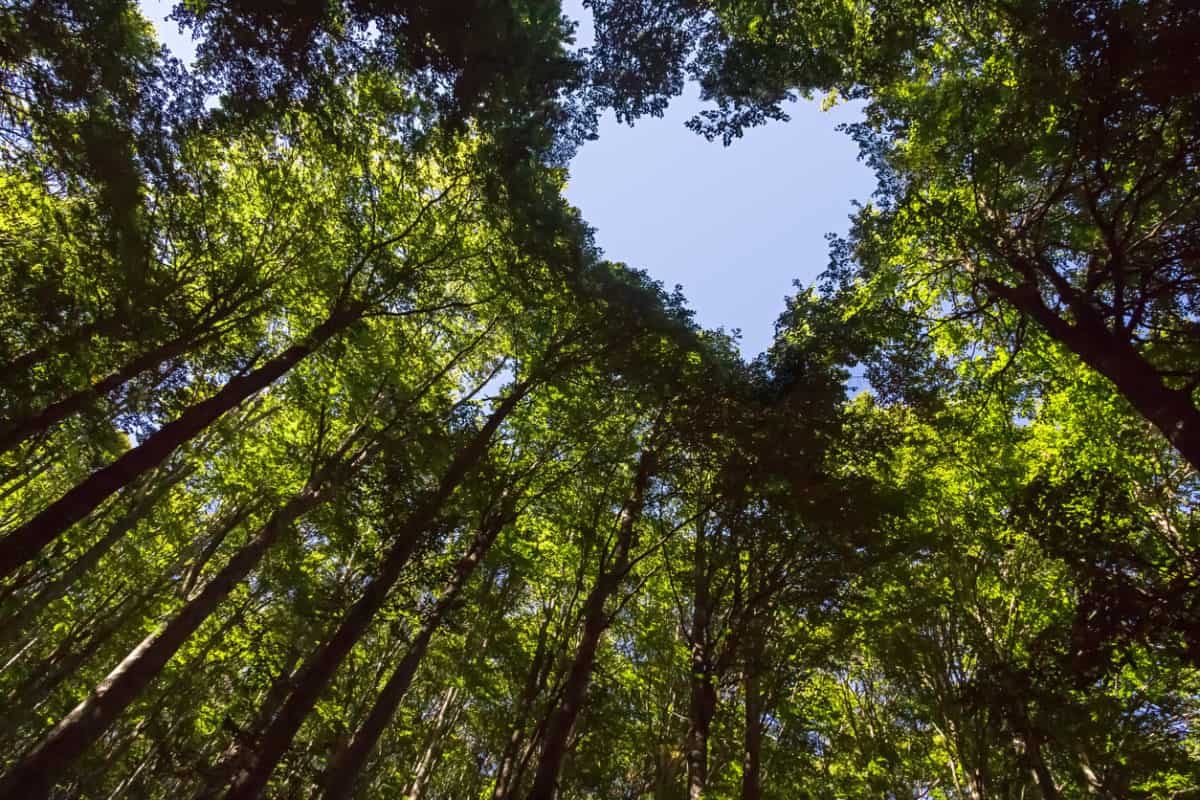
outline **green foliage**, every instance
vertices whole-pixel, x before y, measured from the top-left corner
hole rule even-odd
[[[60,797],[657,798],[1186,798],[1200,794],[1200,535],[1195,428],[1196,97],[1195,10],[1174,3],[972,4],[594,0],[597,46],[579,53],[557,2],[183,2],[175,13],[199,37],[196,75],[165,57],[132,3],[37,1],[0,10],[0,587],[0,797]],[[698,329],[684,298],[637,269],[601,260],[586,225],[562,197],[566,159],[609,107],[624,121],[660,112],[689,76],[715,104],[692,127],[730,142],[747,126],[782,117],[793,94],[864,99],[867,118],[852,129],[881,182],[815,287],[796,287],[768,351],[747,364],[725,334]],[[65,503],[85,511],[57,527],[46,520]]]

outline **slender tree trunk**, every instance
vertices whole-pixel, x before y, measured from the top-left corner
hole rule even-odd
[[[27,370],[59,354],[69,352],[78,348],[97,333],[105,332],[111,335],[120,331],[121,327],[116,316],[84,324],[51,342],[47,342],[14,358],[2,367],[4,374],[14,375]]]
[[[415,769],[413,779],[408,790],[405,794],[404,800],[420,800],[427,788],[435,767],[444,748],[445,738],[458,716],[458,708],[452,714],[450,710],[458,694],[458,687],[451,687],[446,692],[423,751],[422,756]]]
[[[201,786],[194,796],[194,800],[214,800],[235,772],[245,761],[252,751],[254,742],[271,719],[256,718],[235,734],[233,739],[217,759],[213,766],[204,773]],[[255,699],[260,708],[269,709],[276,708],[282,704],[293,686],[296,666],[300,656],[299,652],[293,649],[280,672],[272,682],[267,691]]]
[[[689,800],[699,800],[703,797],[708,777],[708,744],[711,722],[715,713],[717,700],[713,681],[709,634],[710,597],[705,525],[702,519],[698,526],[693,551],[693,607],[690,636],[691,651],[689,681],[689,722],[685,740],[688,794]]]
[[[502,800],[509,795],[514,776],[526,724],[534,702],[544,689],[546,676],[543,664],[547,659],[547,642],[552,613],[552,607],[544,617],[540,628],[535,652],[517,703],[516,713],[509,739],[498,767],[491,800]]]
[[[308,658],[298,673],[289,693],[277,709],[263,708],[259,715],[266,723],[253,751],[248,751],[244,760],[236,766],[226,798],[259,797],[276,766],[286,752],[299,729],[339,667],[354,646],[368,628],[377,610],[383,606],[388,592],[399,576],[418,543],[419,530],[407,529],[400,534],[401,540],[388,551],[383,568],[358,601],[348,610],[336,632]]]
[[[37,712],[62,682],[73,674],[151,603],[159,584],[155,584],[147,591],[138,596],[123,599],[115,608],[102,609],[106,616],[104,623],[89,627],[91,635],[78,649],[73,649],[79,642],[79,638],[73,635],[60,643],[51,654],[40,663],[38,671],[33,673],[10,695],[11,710],[14,716],[17,709],[27,709],[31,713]],[[132,599],[127,608],[121,611],[121,606]]]
[[[1029,773],[1044,800],[1060,800],[1060,794],[1042,752],[1043,737],[1035,728],[1023,698],[1028,696],[1029,686],[1019,673],[1008,673],[1013,677],[1005,688],[1007,703],[1002,708],[1004,717],[1024,747],[1018,759]]]
[[[79,390],[22,419],[9,424],[0,435],[0,454],[15,448],[25,441],[44,432],[59,422],[86,409],[95,401],[103,399],[140,374],[155,368],[192,350],[200,337],[193,334],[188,334],[162,344],[133,359],[109,375],[97,381],[87,388]]]
[[[1191,390],[1172,388],[1164,384],[1162,376],[1127,339],[1110,331],[1100,314],[1082,300],[1070,302],[1074,323],[1068,322],[1047,306],[1037,291],[1028,285],[1013,287],[987,279],[984,283],[989,292],[1009,303],[1033,319],[1054,339],[1063,344],[1089,366],[1108,379],[1134,408],[1161,431],[1176,449],[1195,469],[1200,470],[1200,410],[1196,407]]]
[[[189,683],[193,682],[212,649],[226,640],[228,634],[243,623],[247,613],[259,603],[259,595],[255,592],[225,620],[217,630],[209,634],[198,651],[189,656],[186,664],[172,680],[158,692],[158,701],[153,712],[137,728],[141,728],[166,716],[173,716],[168,728],[175,729],[181,721],[193,719],[189,713],[178,708],[169,709],[170,698],[186,696]],[[137,740],[140,731],[126,738],[121,750],[127,749]],[[106,754],[104,760],[110,763],[116,761],[116,756]],[[180,796],[177,792],[173,796]]]
[[[761,796],[761,756],[763,733],[763,703],[761,691],[760,677],[764,669],[765,634],[769,604],[766,609],[759,605],[749,610],[743,641],[745,665],[743,675],[744,703],[744,726],[742,788],[742,800],[758,800]],[[760,565],[753,553],[748,562],[746,572],[747,594],[757,595],[762,591]]]
[[[41,634],[35,633],[31,638],[18,648],[16,652],[6,661],[0,667],[0,676],[6,671],[21,660],[25,653],[39,641]]]
[[[744,701],[744,737],[741,800],[761,800],[761,755],[763,735],[762,726],[762,703],[757,664],[751,664],[743,677]]]
[[[559,773],[568,748],[569,740],[586,695],[600,640],[610,621],[605,612],[606,601],[618,590],[628,566],[636,528],[642,512],[645,494],[656,460],[652,451],[648,449],[642,453],[630,498],[622,510],[611,568],[602,570],[585,602],[583,633],[567,678],[560,703],[550,720],[528,800],[553,800],[556,793]]]
[[[685,747],[688,773],[688,800],[701,800],[705,793],[708,776],[708,745],[712,718],[715,714],[717,698],[710,669],[702,657],[693,654],[692,663],[693,672],[690,679],[689,725],[687,730]]]
[[[155,678],[176,652],[259,562],[276,540],[300,517],[327,499],[332,493],[334,472],[346,465],[340,450],[299,494],[275,512],[252,539],[190,600],[167,622],[143,640],[88,696],[15,764],[0,782],[0,798],[39,800],[49,795],[51,776],[63,772],[103,733]]]
[[[1082,746],[1077,746],[1076,757],[1080,775],[1091,794],[1103,800],[1117,800],[1116,796],[1107,788],[1101,777],[1092,766],[1092,762]]]
[[[454,607],[462,590],[504,525],[509,521],[506,509],[500,508],[487,519],[456,566],[453,575],[409,646],[406,654],[394,671],[363,723],[359,727],[348,746],[334,757],[322,781],[326,800],[340,800],[351,796],[354,783],[378,741],[390,723],[413,678],[433,636]]]
[[[603,601],[616,589],[609,577],[604,575],[588,598],[583,634],[564,688],[562,700],[550,720],[528,800],[553,800],[557,790],[558,775],[567,750],[569,737],[584,701],[600,640],[608,621],[604,613]]]
[[[128,734],[112,742],[114,746],[103,753],[103,762],[107,764],[118,763],[137,741],[146,735],[150,725],[160,725],[164,717],[169,718],[166,731],[159,733],[149,732],[155,741],[152,751],[160,751],[169,739],[170,735],[184,723],[191,720],[190,714],[179,707],[171,707],[169,698],[186,696],[189,683],[214,647],[225,639],[230,632],[244,621],[246,612],[254,605],[256,599],[252,596],[224,621],[220,628],[209,635],[200,649],[189,657],[185,668],[167,685],[158,692],[158,702],[150,713]],[[106,770],[104,766],[99,771],[102,775]],[[131,777],[130,782],[136,779]]]
[[[37,478],[46,473],[55,462],[51,453],[42,453],[36,458],[21,461],[14,465],[6,467],[0,467],[0,502],[16,495]],[[4,518],[0,518],[0,524],[7,525],[16,512],[10,510]]]
[[[107,531],[64,571],[52,580],[3,623],[6,631],[22,630],[49,605],[62,597],[77,580],[97,565],[119,540],[132,530],[170,489],[189,474],[191,469],[179,468],[168,474],[162,482],[147,494],[135,498],[129,509],[112,522]]]
[[[341,664],[358,640],[365,634],[416,547],[420,536],[428,529],[458,486],[488,451],[493,436],[504,420],[531,388],[531,383],[517,385],[492,413],[485,424],[457,454],[435,490],[413,513],[394,537],[395,542],[385,556],[375,579],[367,586],[359,600],[347,611],[335,633],[308,658],[290,695],[274,716],[260,739],[258,749],[234,777],[225,800],[250,800],[260,797],[278,763],[289,747],[296,733]]]
[[[251,509],[249,505],[242,505],[217,520],[211,527],[207,542],[188,568],[185,579],[178,591],[180,597],[187,599],[193,591],[206,567],[230,533],[239,527],[249,514]]]
[[[1035,734],[1030,734],[1026,739],[1026,755],[1030,763],[1030,767],[1044,800],[1059,800],[1061,796],[1051,772],[1042,752],[1040,737]]]
[[[249,374],[233,378],[213,396],[189,407],[175,420],[167,424],[109,465],[93,473],[31,520],[0,540],[0,578],[6,577],[39,554],[41,550],[109,497],[161,462],[208,427],[211,423],[284,375],[298,363],[331,339],[360,320],[365,310],[361,304],[337,309],[302,341],[293,345]]]

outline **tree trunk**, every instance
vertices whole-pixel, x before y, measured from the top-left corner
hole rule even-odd
[[[189,407],[175,420],[167,424],[109,465],[93,473],[31,520],[0,540],[0,578],[6,577],[39,554],[42,549],[109,497],[161,462],[208,427],[211,423],[284,375],[298,363],[328,341],[361,319],[365,310],[365,306],[355,305],[337,309],[302,341],[293,345],[249,374],[233,378],[213,396]]]
[[[441,755],[444,745],[446,735],[458,718],[458,709],[451,714],[450,710],[458,694],[458,687],[451,687],[446,693],[435,719],[420,760],[415,768],[412,782],[403,800],[420,800],[433,774],[433,769]]]
[[[65,570],[46,585],[33,597],[4,622],[4,630],[11,631],[22,630],[48,606],[63,596],[76,581],[99,563],[121,538],[134,529],[137,524],[171,488],[191,472],[191,468],[181,467],[170,472],[161,483],[148,493],[135,498],[128,510],[113,521],[105,533]]]
[[[749,616],[744,620],[745,631],[742,645],[744,649],[743,661],[744,717],[742,785],[742,800],[758,800],[761,796],[761,755],[763,732],[763,704],[760,681],[764,666],[765,633],[768,624],[769,604],[766,609],[760,605],[749,610]],[[750,555],[746,571],[746,593],[754,597],[762,592],[760,566],[754,554]]]
[[[531,709],[538,695],[543,691],[546,677],[543,665],[547,658],[546,648],[550,624],[553,614],[552,606],[547,612],[540,628],[535,652],[517,703],[516,713],[511,732],[499,765],[492,793],[492,800],[502,800],[509,795],[511,785],[514,779],[525,726]]]
[[[434,492],[413,513],[394,537],[395,542],[385,556],[375,579],[367,586],[359,600],[347,611],[335,633],[308,658],[290,695],[274,716],[261,737],[258,749],[233,778],[226,800],[250,800],[260,797],[274,769],[289,747],[296,733],[341,664],[355,644],[367,630],[418,544],[419,536],[425,532],[462,481],[488,451],[492,437],[503,421],[533,385],[527,382],[517,385],[492,413],[482,428],[457,454]]]
[[[610,621],[605,612],[606,603],[619,587],[628,568],[636,528],[643,509],[644,497],[656,460],[651,450],[647,449],[642,453],[630,498],[623,507],[611,568],[602,570],[585,602],[583,633],[565,684],[560,703],[550,720],[528,800],[553,800],[557,790],[558,777],[572,731],[586,695],[600,640]]]
[[[757,665],[753,665],[747,669],[743,679],[744,697],[744,743],[741,800],[761,800],[761,754],[763,734],[762,729],[762,704]]]
[[[1072,324],[1048,307],[1036,289],[1028,285],[1014,287],[987,279],[984,284],[988,291],[1029,316],[1051,336],[1077,355],[1082,361],[1112,382],[1120,394],[1145,418],[1157,427],[1194,469],[1200,470],[1200,414],[1188,389],[1176,389],[1165,385],[1159,373],[1126,338],[1113,334],[1097,311],[1081,300],[1069,303],[1075,320]]]
[[[685,749],[687,763],[688,793],[689,800],[701,800],[705,792],[708,775],[708,744],[711,724],[716,708],[716,693],[707,664],[694,655],[692,661],[692,673],[690,680],[689,724],[686,736]]]
[[[140,595],[132,595],[124,599],[114,607],[97,610],[93,615],[97,618],[102,612],[106,615],[104,623],[90,626],[90,635],[79,648],[80,636],[70,636],[61,642],[47,658],[42,659],[38,670],[21,683],[10,695],[10,718],[17,716],[18,709],[36,713],[49,699],[58,686],[72,675],[119,632],[149,606],[161,584],[156,583]],[[128,602],[128,607],[121,609]]]
[[[413,678],[433,636],[455,606],[458,596],[504,525],[509,521],[506,510],[502,508],[489,516],[456,566],[452,577],[445,587],[410,645],[404,657],[394,671],[363,723],[359,727],[348,746],[334,757],[322,781],[326,800],[340,800],[351,796],[354,783],[378,741],[390,723]]]
[[[687,767],[688,800],[702,800],[708,777],[708,744],[711,722],[715,713],[717,700],[713,681],[709,634],[710,596],[705,524],[702,519],[697,528],[693,552],[693,604],[690,636],[691,652],[689,680],[689,708],[688,727],[685,739],[685,755]]]
[[[271,719],[260,717],[235,732],[232,740],[209,769],[205,770],[201,778],[202,784],[192,800],[214,800],[233,775],[251,754],[254,742]],[[262,708],[277,708],[285,700],[293,685],[300,653],[293,646],[281,670],[266,691],[254,700]]]
[[[155,678],[176,652],[259,562],[276,540],[294,521],[330,497],[334,467],[343,463],[339,451],[300,493],[275,512],[252,539],[240,549],[197,595],[176,612],[171,619],[143,640],[94,690],[13,766],[0,783],[0,797],[4,800],[39,800],[49,795],[51,776],[64,771],[103,733]]]
[[[186,353],[195,347],[200,337],[190,334],[165,343],[135,358],[112,373],[89,386],[49,405],[33,414],[8,425],[0,436],[0,453],[8,452],[27,440],[45,431],[70,416],[84,410],[95,401],[101,400],[137,376]]]
[[[1020,708],[1017,712],[1021,723],[1020,736],[1024,745],[1023,760],[1042,796],[1043,800],[1060,800],[1061,796],[1042,751],[1042,737],[1032,727],[1024,708]]]
[[[3,373],[12,376],[25,371],[57,355],[70,352],[80,347],[96,333],[107,333],[111,339],[121,331],[121,325],[118,317],[113,316],[87,323],[50,342],[45,343],[14,358],[3,366]]]
[[[178,590],[179,596],[185,600],[189,598],[198,583],[205,568],[220,548],[230,533],[237,529],[250,513],[252,507],[248,504],[244,504],[225,514],[212,525],[208,540],[201,551],[187,568],[186,577]]]

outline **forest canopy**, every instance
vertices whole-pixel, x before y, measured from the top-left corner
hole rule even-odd
[[[1182,0],[865,0],[587,0],[596,40],[584,48],[557,0],[183,0],[172,13],[198,46],[193,65],[173,58],[133,0],[6,0],[0,17],[0,799],[279,798],[778,800],[1200,799],[1200,9]],[[860,101],[864,117],[847,128],[879,182],[815,283],[796,286],[766,351],[748,360],[727,333],[698,326],[684,296],[635,266],[605,260],[585,219],[563,196],[571,157],[596,136],[604,113],[631,124],[661,113],[694,81],[707,105],[688,127],[734,148],[750,126],[786,123],[790,100]]]

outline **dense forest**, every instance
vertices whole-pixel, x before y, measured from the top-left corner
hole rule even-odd
[[[171,56],[134,0],[3,0],[0,20],[0,799],[208,798],[1010,800],[1200,799],[1200,5],[1176,0],[589,0],[595,42],[581,48],[558,0],[183,0],[172,13],[198,47],[190,66]],[[748,361],[727,332],[700,328],[684,298],[636,267],[605,260],[586,221],[563,197],[571,159],[609,114],[635,125],[696,83],[707,105],[688,127],[733,148],[752,125],[784,125],[791,100],[857,101],[865,114],[847,129],[879,181],[813,285],[795,287],[768,351]]]

